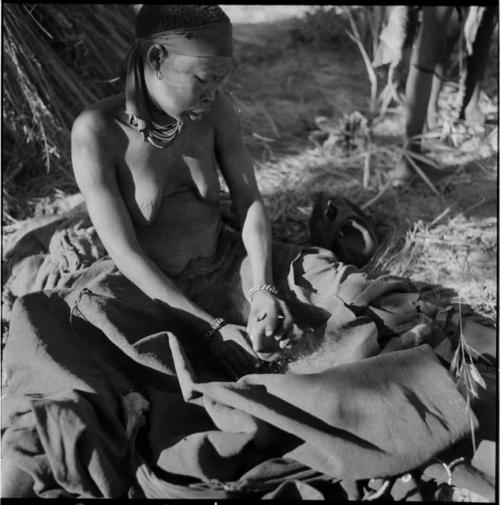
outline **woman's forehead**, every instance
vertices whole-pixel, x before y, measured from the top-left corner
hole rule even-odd
[[[224,57],[220,56],[214,57],[203,57],[179,55],[172,55],[172,68],[180,72],[208,72],[217,74],[227,72],[232,67],[233,61],[233,57]]]

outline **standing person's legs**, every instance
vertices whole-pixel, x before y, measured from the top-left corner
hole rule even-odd
[[[438,126],[438,103],[439,95],[441,91],[444,77],[445,65],[443,61],[441,61],[436,63],[434,73],[428,107],[427,112],[427,119],[426,123],[428,128],[431,130]]]
[[[447,26],[453,10],[452,6],[423,6],[423,19],[418,36],[412,51],[409,74],[406,85],[406,140],[408,149],[416,153],[421,153],[421,138],[415,138],[423,134],[435,71],[436,62],[442,60],[446,46]],[[414,174],[413,169],[407,160],[403,158],[391,175],[395,185],[405,184]]]
[[[430,95],[426,122],[428,129],[432,130],[438,126],[438,100],[450,62],[449,56],[452,52],[459,42],[462,29],[462,25],[458,9],[453,9],[452,13],[448,22],[446,42],[446,46],[435,65],[431,91]]]
[[[478,105],[482,82],[488,61],[492,34],[498,19],[498,7],[489,6],[486,7],[481,19],[472,47],[472,54],[468,55],[466,62],[466,73],[464,85],[464,94],[459,116],[460,119],[465,119],[468,124],[481,125],[485,122],[485,118]]]

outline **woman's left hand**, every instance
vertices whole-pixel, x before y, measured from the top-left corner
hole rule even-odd
[[[267,291],[258,291],[253,295],[250,313],[247,325],[247,330],[251,340],[255,352],[266,352],[275,343],[268,340],[273,339],[278,342],[280,348],[291,346],[293,325],[293,319],[285,302],[279,298]]]
[[[244,328],[233,324],[227,324],[218,330],[209,342],[209,348],[212,354],[219,360],[221,364],[233,379],[235,380],[244,375],[255,372],[259,365],[259,358],[256,356],[245,335]]]

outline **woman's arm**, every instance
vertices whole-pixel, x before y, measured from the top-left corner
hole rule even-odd
[[[165,304],[179,316],[196,334],[203,335],[211,328],[215,318],[187,298],[150,258],[145,253],[138,242],[128,210],[119,190],[112,147],[119,141],[112,135],[112,127],[95,112],[87,111],[79,116],[73,126],[71,139],[72,147],[72,160],[76,181],[85,199],[90,217],[103,244],[119,269],[125,276],[150,298]],[[220,330],[210,342],[210,349],[230,374],[236,378],[254,369],[257,360],[248,353],[252,351],[243,337],[234,325],[228,325]],[[240,345],[236,347],[226,345],[229,339]]]
[[[273,284],[272,259],[272,245],[271,226],[263,200],[257,185],[252,162],[243,140],[239,118],[224,94],[220,91],[213,107],[213,116],[216,134],[215,140],[216,154],[221,170],[228,185],[239,222],[242,228],[242,239],[250,261],[254,285]],[[258,342],[264,333],[268,336],[275,335],[279,338],[286,338],[291,329],[293,322],[285,303],[266,291],[258,291],[252,298],[252,308],[248,323],[249,332],[253,342]],[[278,316],[285,316],[282,324]]]
[[[214,318],[188,299],[148,256],[144,252],[137,240],[129,212],[119,190],[115,165],[113,146],[119,141],[113,133],[113,127],[95,111],[85,111],[75,121],[72,129],[71,142],[72,162],[76,181],[85,199],[90,217],[103,244],[120,271],[143,292],[152,299],[160,301],[177,310],[188,319],[201,332],[206,332]]]
[[[266,209],[256,182],[251,160],[243,141],[239,119],[228,100],[220,91],[213,107],[213,115],[216,134],[215,146],[217,159],[222,172],[228,185],[239,222],[242,228],[242,238],[251,262],[254,284],[273,283],[273,277],[271,255],[271,229]]]

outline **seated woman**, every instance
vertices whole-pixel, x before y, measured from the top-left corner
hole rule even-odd
[[[190,335],[203,341],[233,379],[254,370],[259,355],[264,358],[295,342],[297,336],[312,328],[333,336],[342,344],[342,330],[357,347],[348,357],[342,345],[334,363],[354,361],[377,353],[389,339],[417,326],[423,314],[439,318],[438,308],[422,300],[412,283],[390,275],[371,279],[356,268],[338,261],[331,251],[315,247],[301,248],[272,241],[270,224],[243,140],[238,116],[221,88],[232,65],[232,40],[230,20],[218,6],[144,4],[136,17],[137,40],[127,57],[125,92],[105,99],[83,111],[74,122],[72,133],[72,159],[75,176],[98,234],[120,273],[143,293],[191,325]],[[2,497],[31,494],[34,482],[12,462],[5,463]],[[218,169],[226,181],[241,227],[241,234],[226,227],[221,220]]]
[[[223,342],[230,339],[246,346],[246,340],[237,328],[192,299],[192,290],[187,289],[190,280],[200,290],[200,275],[207,286],[216,280],[207,281],[235,252],[233,241],[223,229],[219,206],[218,165],[227,183],[242,226],[242,236],[251,270],[251,307],[247,325],[254,342],[266,331],[284,341],[291,335],[292,319],[286,305],[273,286],[270,227],[255,179],[251,162],[242,140],[238,116],[220,88],[230,72],[232,63],[232,34],[229,19],[218,6],[192,6],[146,5],[139,11],[136,23],[137,41],[127,58],[125,92],[105,99],[84,111],[75,121],[72,132],[72,159],[76,180],[85,198],[91,219],[104,245],[121,272],[151,298],[160,301],[190,317],[201,335],[212,335],[216,330],[222,339],[211,339],[212,351],[235,369],[249,364],[248,353],[228,352]]]

